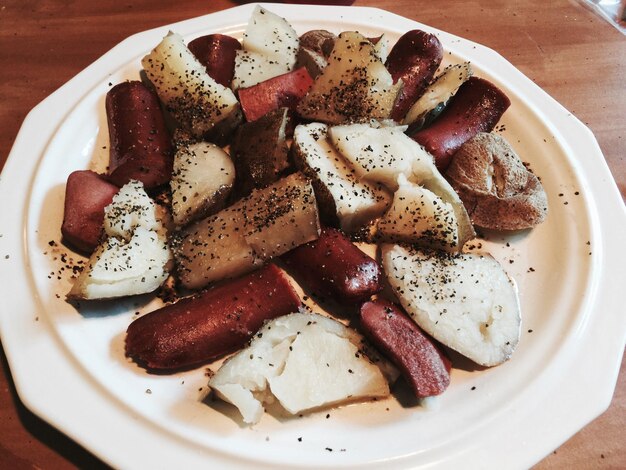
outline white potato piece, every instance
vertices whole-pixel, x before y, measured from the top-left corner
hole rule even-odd
[[[229,155],[221,148],[214,144],[206,142],[199,142],[179,148],[174,157],[172,177],[170,183],[172,198],[172,214],[175,225],[181,226],[206,216],[220,208],[233,187],[235,179],[235,167]]]
[[[381,248],[383,267],[388,281],[403,307],[415,322],[426,332],[445,345],[483,366],[495,366],[509,359],[519,341],[521,325],[521,315],[517,292],[513,282],[507,275],[501,265],[491,255],[474,253],[460,254],[450,254],[443,252],[423,252],[416,249],[399,245],[384,244]]]
[[[325,212],[329,218],[337,218],[341,229],[349,233],[356,230],[382,215],[391,202],[391,195],[380,185],[375,183],[371,184],[359,180],[355,175],[349,162],[333,148],[327,138],[328,127],[321,123],[312,123],[297,126],[294,133],[293,151],[297,166],[312,180],[320,211]]]
[[[427,90],[411,107],[403,120],[403,124],[411,125],[415,124],[419,128],[431,121],[439,115],[448,102],[456,93],[461,85],[471,77],[473,73],[471,66],[469,62],[459,64],[451,65],[445,68],[443,72],[437,77],[433,81]]]
[[[263,415],[263,405],[277,400],[287,412],[294,414],[321,407],[372,397],[384,397],[389,395],[389,385],[381,369],[363,354],[361,347],[363,339],[359,334],[332,319],[315,314],[299,312],[280,317],[267,323],[254,338],[248,347],[226,361],[210,380],[209,385],[219,397],[235,405],[241,413],[244,421],[249,424],[257,423]]]
[[[158,96],[181,126],[189,131],[196,137],[201,137],[219,123],[230,118],[239,113],[239,104],[232,90],[218,83],[207,74],[206,68],[202,65],[185,45],[181,36],[170,32],[150,53],[142,59],[142,65],[148,77],[156,89]]]
[[[162,229],[161,223],[157,220],[156,205],[145,191],[142,183],[135,180],[131,180],[121,188],[113,198],[111,203],[105,208],[104,225],[105,234],[109,237],[117,237],[128,241],[132,237],[134,230],[138,227],[142,227],[148,230],[153,230],[158,231]]]
[[[144,190],[142,182],[131,180],[115,195],[111,204],[105,208],[105,220],[104,225],[107,238],[92,254],[85,267],[76,280],[68,295],[72,299],[104,299],[149,293],[157,289],[167,278],[169,274],[167,267],[171,258],[171,253],[167,243],[163,226],[157,216],[157,207]]]
[[[336,41],[327,65],[322,72],[315,80],[313,86],[297,106],[297,111],[301,116],[311,120],[335,124],[358,122],[370,119],[388,119],[402,83],[393,84],[393,79],[381,60],[375,47],[368,39],[356,32],[342,32]]]
[[[381,183],[394,192],[398,187],[398,176],[403,175],[408,179],[418,183],[423,179],[427,178],[437,171],[435,167],[433,157],[429,154],[418,144],[404,133],[406,126],[388,126],[374,121],[369,123],[360,123],[348,125],[342,125],[330,127],[329,132],[330,139],[335,147],[353,166],[357,175],[361,178],[369,181]]]
[[[412,243],[427,247],[458,251],[459,242],[458,223],[452,204],[446,203],[434,193],[423,187],[408,181],[403,174],[398,179],[399,185],[390,208],[377,223],[377,238],[383,241]]]
[[[294,173],[265,188],[253,190],[251,194],[217,213],[190,225],[178,233],[173,244],[179,278],[184,287],[193,289],[202,287],[212,282],[244,274],[267,261],[319,236],[320,227],[316,202],[312,184],[300,173]]]
[[[121,297],[153,292],[167,279],[168,273],[165,267],[170,259],[170,252],[164,238],[159,236],[157,232],[137,226],[128,242],[115,237],[110,237],[93,252],[86,266],[77,279],[68,297],[78,299],[103,299]]]
[[[292,70],[296,62],[297,53],[299,48],[299,39],[297,34],[290,24],[283,18],[258,5],[252,13],[242,40],[242,49],[236,52],[234,75],[232,85],[233,90],[240,88],[253,86],[263,81],[288,72]]]

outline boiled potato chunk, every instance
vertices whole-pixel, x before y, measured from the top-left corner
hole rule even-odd
[[[372,397],[384,397],[389,395],[389,385],[381,369],[364,355],[361,348],[363,339],[359,334],[334,320],[317,314],[300,312],[280,317],[267,323],[259,332],[248,347],[226,361],[209,382],[209,386],[223,399],[235,405],[241,413],[244,421],[249,424],[257,423],[262,417],[264,404],[277,400],[288,413],[294,414],[321,407]]]
[[[303,118],[334,124],[357,122],[373,119],[388,119],[402,83],[394,84],[391,76],[380,59],[377,49],[367,38],[356,32],[342,32],[336,41],[332,52],[328,60],[328,64],[316,79],[311,89],[298,105],[297,110]]]
[[[181,36],[170,32],[150,53],[142,59],[142,64],[148,77],[157,90],[157,94],[168,110],[180,125],[197,137],[201,137],[222,121],[227,121],[234,116],[240,116],[239,104],[233,92],[228,88],[218,83],[208,75],[205,68],[185,45]]]
[[[330,127],[329,132],[330,139],[337,150],[351,163],[359,177],[369,181],[380,182],[391,190],[396,190],[398,186],[398,176],[402,175],[416,182],[431,176],[435,169],[433,158],[404,133],[407,127],[399,126],[388,126],[375,121],[368,123],[362,123],[334,126]]]
[[[132,180],[122,187],[109,206],[105,207],[105,232],[108,238],[94,251],[83,270],[76,280],[68,296],[73,299],[102,299],[141,294],[155,291],[167,278],[169,273],[167,267],[171,257],[163,227],[157,216],[157,208],[145,192],[142,183]]]
[[[474,253],[460,254],[450,254],[443,252],[425,252],[399,245],[384,244],[381,248],[383,267],[388,281],[405,310],[420,327],[438,341],[483,366],[495,366],[509,359],[519,340],[521,324],[520,308],[516,288],[499,263],[490,255]]]
[[[278,256],[302,244],[317,239],[320,229],[316,202],[312,186],[302,174],[297,173],[284,178],[265,188],[255,190],[247,197],[213,215],[189,226],[176,235],[173,247],[180,281],[184,287],[195,289],[222,279],[238,276],[259,266],[274,256]]]
[[[219,209],[232,189],[235,179],[235,170],[234,165],[228,154],[215,144],[204,142],[199,142],[179,148],[174,158],[173,174],[170,183],[172,198],[172,212],[174,223],[179,226],[185,225],[190,222],[202,218]]]
[[[434,193],[423,187],[408,181],[402,174],[399,178],[399,187],[394,194],[393,204],[377,224],[377,235],[380,240],[411,243],[432,248],[439,248],[449,250],[458,250],[458,224],[452,204],[446,203]]]
[[[293,151],[296,164],[312,180],[321,213],[332,223],[338,222],[340,228],[346,232],[352,232],[381,216],[391,202],[391,198],[388,192],[378,184],[361,181],[356,177],[349,162],[335,150],[327,138],[328,127],[320,122],[297,126],[294,133]]]
[[[473,72],[469,62],[447,66],[442,73],[436,78],[426,91],[410,108],[403,121],[404,124],[411,125],[413,130],[417,130],[433,120],[439,115],[447,103],[456,93],[461,85],[471,77]]]
[[[232,85],[233,89],[253,86],[260,82],[291,71],[296,63],[296,57],[299,47],[299,41],[297,33],[285,19],[257,5],[253,12],[246,28],[242,42],[243,49],[238,51],[235,60],[235,70]]]

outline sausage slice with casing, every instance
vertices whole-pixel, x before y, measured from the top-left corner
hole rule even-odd
[[[387,301],[379,299],[374,301],[366,302],[361,306],[359,318],[361,328],[366,337],[396,365],[401,371],[403,376],[417,397],[422,398],[441,394],[448,386],[450,382],[450,362],[429,337],[397,306]]]
[[[272,263],[257,271],[205,291],[198,295],[161,308],[135,320],[128,327],[125,343],[126,355],[150,369],[169,370],[192,366],[210,361],[242,347],[262,325],[264,321],[296,311],[301,304],[299,297],[281,270]]]

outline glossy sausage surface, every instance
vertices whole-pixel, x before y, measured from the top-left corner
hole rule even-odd
[[[364,303],[360,310],[360,325],[364,333],[373,343],[380,350],[400,369],[405,379],[417,397],[421,398],[441,394],[448,386],[450,382],[450,362],[437,347],[399,307],[387,301],[381,299]]]
[[[412,30],[407,32],[398,40],[389,53],[385,64],[395,83],[401,78],[404,85],[394,105],[391,116],[395,121],[401,121],[412,105],[425,91],[441,62],[443,57],[443,46],[437,37],[433,35],[420,30]]]
[[[501,90],[487,80],[476,77],[470,77],[459,89],[442,113],[430,126],[415,133],[411,137],[426,148],[426,150],[434,156],[437,167],[442,171],[447,168],[454,154],[464,143],[480,132],[490,132],[510,105],[510,100]]]
[[[68,242],[74,247],[87,254],[93,252],[98,245],[103,230],[104,216],[104,208],[111,203],[114,196],[119,190],[117,186],[107,181],[105,177],[89,170],[79,170],[71,173],[67,179],[65,195],[63,220],[61,230],[64,241]]]
[[[145,315],[132,322],[126,331],[126,355],[149,369],[172,370],[208,362],[240,348],[254,335],[266,320],[297,311],[302,302],[282,271],[273,264],[269,264],[259,270],[209,289],[196,296],[182,300]]]
[[[169,135],[166,129],[162,112],[156,94],[139,81],[129,81],[115,85],[106,95],[106,111],[109,130],[110,146],[109,176],[111,181],[120,187],[132,179],[141,181],[148,190],[170,182],[173,162],[173,153]]]
[[[226,87],[230,87],[234,73],[236,51],[241,49],[241,45],[237,39],[223,34],[212,34],[199,37],[189,42],[188,48],[200,62],[204,65],[209,76],[222,85]]]
[[[313,293],[322,297],[327,296],[340,303],[347,304],[356,304],[369,299],[373,295],[380,291],[380,269],[376,261],[362,251],[349,240],[343,233],[333,228],[326,227],[322,229],[320,237],[316,240],[303,245],[283,255],[282,259],[289,270],[302,285]]]

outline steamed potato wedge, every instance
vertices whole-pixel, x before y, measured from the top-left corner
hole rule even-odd
[[[355,331],[330,318],[310,313],[293,313],[271,321],[262,328],[248,347],[226,361],[208,383],[221,399],[234,404],[239,410],[245,423],[254,424],[261,420],[265,404],[277,400],[288,413],[295,414],[322,407],[373,397],[389,396],[389,386],[380,368],[369,360],[361,351],[362,337]]]
[[[343,230],[349,233],[355,231],[381,215],[387,208],[392,200],[389,194],[380,184],[358,181],[349,162],[335,150],[327,138],[328,127],[320,122],[297,126],[294,133],[294,141],[292,147],[295,163],[298,168],[311,178],[321,215],[330,224],[337,225]]]
[[[185,45],[181,36],[170,32],[150,53],[142,59],[142,64],[147,75],[157,91],[159,97],[176,121],[184,128],[197,137],[202,137],[221,121],[227,121],[234,116],[240,115],[239,104],[233,92],[228,88],[218,83],[209,76],[205,68]]]
[[[184,226],[192,221],[201,219],[218,210],[222,207],[234,184],[235,178],[235,167],[228,154],[217,145],[205,142],[199,142],[179,148],[175,155],[172,178],[170,182],[172,215],[175,225]]]
[[[332,52],[328,60],[328,64],[316,79],[310,91],[300,102],[297,108],[298,114],[304,118],[334,124],[364,121],[370,119],[385,119],[389,118],[401,84],[396,84],[380,59],[375,47],[367,38],[356,32],[342,32],[336,41]]]
[[[202,287],[221,279],[234,277],[250,271],[270,259],[318,237],[320,229],[316,202],[312,186],[302,174],[297,173],[282,179],[263,189],[254,190],[249,196],[213,215],[189,226],[175,236],[174,250],[179,278],[184,287],[194,289]]]
[[[71,299],[103,299],[148,293],[157,289],[167,278],[169,274],[167,267],[171,257],[163,227],[157,216],[156,206],[146,194],[142,184],[136,181],[131,181],[120,189],[110,205],[105,208],[104,228],[108,238],[98,246],[88,261],[84,270],[80,273],[67,297]]]
[[[507,360],[513,352],[519,340],[521,324],[520,308],[516,288],[499,263],[490,255],[474,253],[458,254],[449,254],[442,252],[425,252],[405,246],[385,244],[381,247],[383,267],[390,285],[407,313],[421,328],[438,341],[483,366],[495,366]]]
[[[234,74],[232,82],[233,91],[245,87],[249,87],[263,81],[288,72],[292,70],[296,62],[296,57],[299,46],[298,35],[286,20],[258,5],[252,14],[245,31],[242,42],[242,49],[236,52]]]

